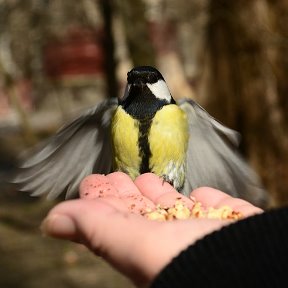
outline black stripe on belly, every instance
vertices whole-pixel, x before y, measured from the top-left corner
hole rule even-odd
[[[140,169],[140,174],[147,173],[145,172],[150,172],[149,164],[149,160],[152,154],[151,153],[150,146],[148,140],[148,138],[151,126],[152,120],[154,118],[149,118],[147,119],[142,119],[140,120],[139,131],[139,136],[138,141],[140,153],[141,160]]]

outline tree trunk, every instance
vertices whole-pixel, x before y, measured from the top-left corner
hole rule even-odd
[[[210,67],[208,80],[205,84],[207,88],[207,102],[205,106],[215,117],[230,126],[241,132],[243,137],[242,146],[243,151],[260,174],[272,198],[271,205],[281,205],[288,202],[287,185],[288,187],[287,163],[283,157],[287,159],[287,137],[284,132],[285,126],[283,119],[283,112],[288,112],[286,108],[280,106],[281,98],[276,88],[278,81],[273,75],[272,67],[268,58],[267,29],[270,25],[267,3],[261,0],[245,1],[237,1],[221,0],[210,2],[210,21],[207,32],[208,63]]]

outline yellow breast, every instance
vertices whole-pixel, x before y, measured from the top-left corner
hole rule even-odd
[[[149,168],[146,172],[150,171],[158,175],[175,186],[176,189],[181,189],[184,183],[185,177],[186,154],[188,139],[188,126],[185,113],[176,105],[166,105],[156,113],[151,123],[147,138],[149,149]],[[140,152],[139,140],[143,132],[139,132],[140,122],[127,114],[120,105],[116,110],[112,120],[112,134],[115,162],[114,170],[119,170],[129,174],[132,178],[136,178],[140,174],[141,166],[143,159],[143,150]]]
[[[139,169],[141,161],[138,144],[139,132],[139,124],[137,120],[133,119],[130,115],[125,112],[120,105],[116,110],[112,120],[112,137],[114,153],[115,157],[114,162],[114,169],[122,171],[129,174],[132,178],[136,178],[139,174]]]
[[[152,155],[149,162],[151,171],[158,175],[166,175],[165,180],[173,180],[170,182],[176,182],[173,186],[180,187],[184,184],[185,173],[186,155],[189,134],[188,133],[188,125],[185,112],[176,105],[167,105],[157,112],[154,118],[150,129],[149,140],[151,153]]]

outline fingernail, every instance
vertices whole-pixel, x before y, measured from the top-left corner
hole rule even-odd
[[[40,227],[43,236],[48,236],[64,238],[68,238],[74,234],[76,230],[74,222],[69,217],[64,215],[57,214],[55,215],[51,215],[44,219]]]

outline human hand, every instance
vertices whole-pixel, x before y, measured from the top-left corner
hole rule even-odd
[[[43,223],[42,228],[44,233],[53,237],[69,240],[84,244],[96,254],[102,257],[118,270],[128,277],[138,286],[145,286],[152,282],[158,273],[176,256],[183,250],[206,235],[230,223],[228,220],[200,219],[179,220],[167,222],[151,221],[140,215],[141,207],[136,205],[136,210],[131,202],[137,199],[141,202],[145,201],[145,206],[152,207],[157,204],[163,204],[168,205],[174,203],[179,194],[175,189],[156,175],[149,173],[139,176],[134,182],[124,173],[116,172],[106,176],[100,175],[92,175],[87,177],[94,177],[98,184],[93,186],[91,181],[83,181],[80,187],[80,193],[85,193],[89,189],[100,195],[105,183],[107,192],[105,197],[97,199],[80,199],[62,202],[52,209]],[[192,196],[206,207],[211,206],[217,208],[227,204],[234,210],[242,213],[244,217],[263,211],[244,200],[234,198],[220,191],[206,187],[193,190]],[[187,205],[192,203],[191,199],[181,196]]]

